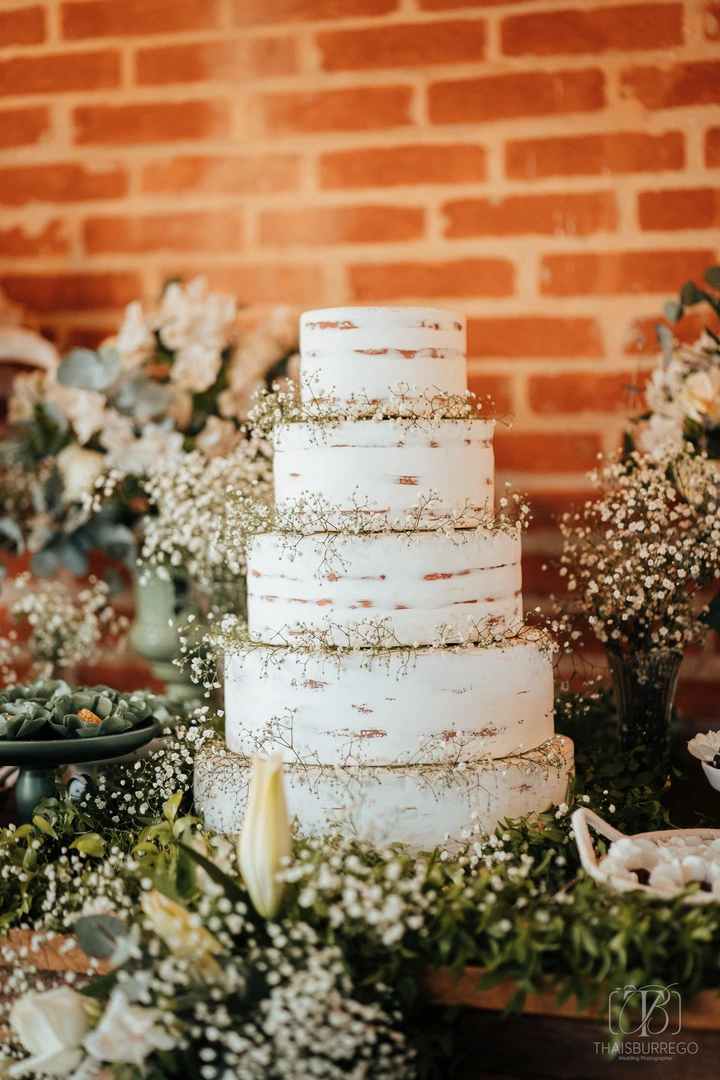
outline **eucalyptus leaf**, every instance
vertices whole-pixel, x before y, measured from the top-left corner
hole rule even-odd
[[[116,597],[124,591],[126,586],[125,581],[120,573],[112,567],[108,567],[104,574],[104,580],[108,588],[110,597]]]
[[[693,281],[687,281],[683,286],[680,293],[680,300],[684,306],[692,306],[707,299],[707,294],[700,289]]]
[[[655,330],[656,336],[663,352],[663,366],[666,371],[673,359],[675,348],[675,341],[672,332],[668,327],[661,323],[655,323]]]
[[[0,534],[5,536],[18,548],[22,548],[23,544],[23,536],[22,531],[16,521],[9,517],[0,517]]]
[[[69,570],[77,577],[82,577],[86,575],[88,571],[88,553],[87,548],[82,542],[81,538],[75,534],[65,538],[62,547],[62,557],[63,561]]]
[[[166,413],[172,400],[172,393],[171,389],[156,381],[149,379],[140,372],[124,381],[118,389],[114,399],[114,406],[119,412],[140,422],[145,422],[155,417]]]
[[[668,321],[672,324],[676,323],[682,317],[684,310],[683,304],[679,301],[673,300],[665,303],[664,308],[664,314]]]
[[[706,269],[703,276],[706,283],[713,288],[720,289],[720,265],[715,265]]]
[[[114,916],[107,914],[98,914],[80,918],[75,924],[74,931],[80,946],[87,956],[102,959],[109,959],[114,952],[119,940],[128,935],[128,928],[124,921]]]
[[[57,377],[61,385],[96,391],[104,391],[113,385],[121,371],[121,357],[117,350],[110,348],[103,348],[97,352],[84,348],[73,349],[58,367]]]
[[[37,577],[42,578],[51,576],[59,567],[61,563],[61,554],[55,546],[49,545],[34,554],[31,563],[31,573]]]

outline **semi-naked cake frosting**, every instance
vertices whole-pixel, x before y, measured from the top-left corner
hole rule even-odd
[[[279,421],[274,433],[276,529],[255,535],[248,544],[248,640],[225,658],[226,743],[202,752],[196,763],[196,795],[211,826],[232,833],[240,827],[253,753],[279,752],[285,760],[289,807],[305,832],[322,832],[335,825],[376,841],[399,840],[414,849],[428,849],[450,838],[459,843],[473,825],[491,830],[499,819],[541,810],[564,799],[572,763],[572,742],[554,735],[552,666],[547,641],[522,625],[520,526],[494,510],[492,422],[465,408],[465,317],[427,308],[345,308],[308,312],[301,317],[301,409],[290,422]],[[314,418],[318,402],[325,408],[322,421]]]

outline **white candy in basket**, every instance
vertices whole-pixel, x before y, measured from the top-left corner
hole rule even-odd
[[[720,841],[703,842],[699,837],[669,839],[657,842],[629,837],[612,842],[606,856],[598,864],[608,874],[654,888],[681,891],[691,882],[700,882],[702,891],[720,893]]]
[[[621,891],[637,890],[668,899],[682,892],[691,884],[697,882],[701,887],[684,898],[686,903],[697,904],[720,901],[720,832],[716,830],[669,830],[628,837],[619,832],[590,810],[583,808],[573,813],[573,825],[583,868],[596,880]],[[588,830],[589,825],[612,842],[606,855],[598,859]]]

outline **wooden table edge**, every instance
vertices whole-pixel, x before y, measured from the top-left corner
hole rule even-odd
[[[506,978],[490,989],[478,990],[477,984],[486,971],[482,967],[469,966],[458,976],[446,967],[427,974],[421,981],[421,987],[429,995],[432,1005],[457,1006],[492,1011],[503,1011],[517,991],[517,982]],[[607,991],[598,986],[598,1001],[592,1008],[578,1010],[574,996],[561,1004],[557,1004],[557,992],[549,987],[546,991],[527,993],[522,1012],[529,1015],[570,1018],[583,1021],[603,1022],[607,1021],[607,1010],[603,998]],[[708,989],[700,991],[682,1005],[682,1028],[720,1031],[720,984],[717,990]]]

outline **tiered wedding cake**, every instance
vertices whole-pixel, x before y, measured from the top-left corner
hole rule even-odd
[[[347,308],[308,312],[301,317],[301,405],[290,421],[280,418],[274,432],[276,513],[273,530],[254,536],[248,551],[248,641],[225,659],[226,745],[199,756],[195,791],[210,825],[231,832],[239,828],[252,753],[278,751],[285,757],[289,806],[306,832],[324,831],[334,821],[377,840],[400,840],[415,848],[429,848],[449,837],[458,840],[474,821],[490,829],[503,817],[521,815],[564,800],[572,758],[572,743],[554,736],[552,667],[547,641],[522,625],[520,525],[494,510],[493,421],[481,419],[467,401],[464,316],[427,308]]]

